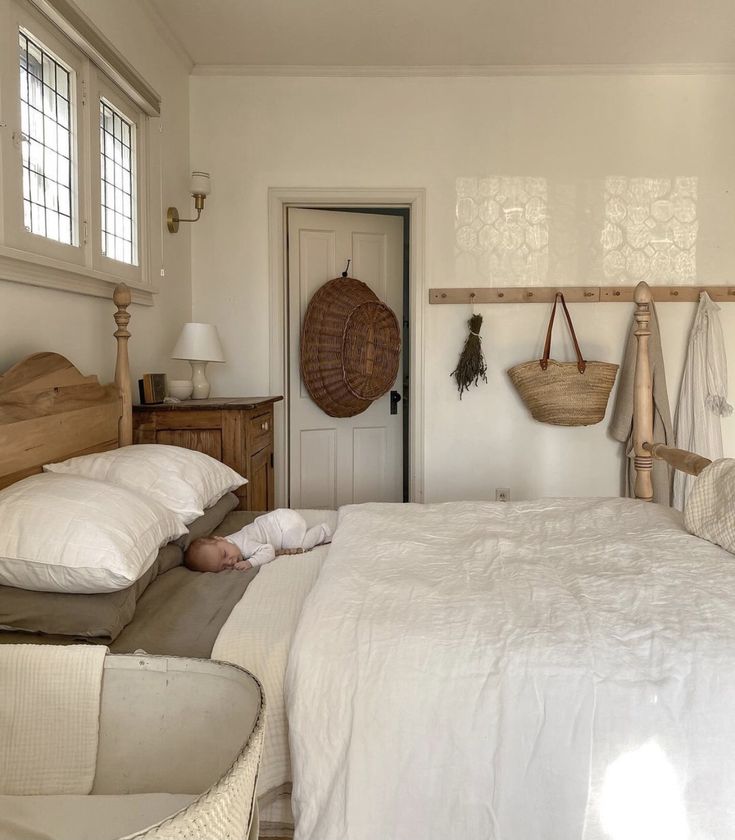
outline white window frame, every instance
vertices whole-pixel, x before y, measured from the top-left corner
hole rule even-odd
[[[135,301],[151,304],[156,290],[152,283],[148,226],[150,185],[153,178],[160,178],[160,161],[154,173],[150,164],[150,118],[74,44],[52,23],[25,0],[0,0],[3,25],[0,29],[0,165],[0,279],[107,297],[111,292],[110,286],[124,280],[133,289]],[[72,245],[66,245],[26,230],[23,216],[20,81],[18,34],[20,28],[73,71],[74,104],[72,153],[74,157],[72,206],[74,211]],[[100,96],[108,100],[135,125],[136,144],[135,167],[137,205],[136,266],[106,257],[102,252],[101,237],[99,118]]]
[[[92,183],[96,186],[93,190],[92,229],[96,238],[93,243],[93,267],[101,271],[116,275],[128,282],[136,283],[141,276],[145,252],[144,245],[147,226],[147,203],[144,199],[145,193],[145,183],[141,173],[146,171],[146,127],[147,117],[99,71],[95,71],[90,89],[90,113],[94,109],[96,131],[92,131],[91,160]],[[135,246],[134,264],[127,264],[108,257],[103,253],[101,243],[101,203],[100,199],[101,163],[99,116],[101,99],[105,99],[134,126],[134,146],[133,177],[135,181],[134,195],[136,201],[134,242]]]

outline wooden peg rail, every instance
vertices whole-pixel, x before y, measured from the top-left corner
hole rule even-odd
[[[634,298],[635,286],[612,286],[608,287],[553,287],[441,288],[429,290],[429,304],[459,304],[546,303],[553,302],[557,292],[562,292],[567,302],[633,302]],[[718,302],[735,302],[735,286],[650,286],[654,302],[697,302],[701,291],[706,291],[712,300]]]

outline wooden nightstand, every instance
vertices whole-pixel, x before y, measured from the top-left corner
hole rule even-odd
[[[248,484],[235,491],[240,499],[239,510],[272,510],[275,504],[274,487],[273,404],[283,399],[278,396],[259,398],[216,398],[147,405],[133,406],[134,442],[176,445],[206,453],[229,466],[248,479]]]

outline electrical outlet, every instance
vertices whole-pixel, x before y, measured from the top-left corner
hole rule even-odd
[[[499,502],[510,502],[510,488],[496,488],[495,493],[495,500]]]

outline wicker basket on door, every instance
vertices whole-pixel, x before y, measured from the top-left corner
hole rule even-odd
[[[301,334],[300,361],[302,380],[312,399],[327,414],[334,417],[351,417],[363,412],[377,399],[388,391],[395,381],[400,363],[401,333],[396,316],[365,283],[351,277],[338,277],[326,283],[317,290],[308,305]]]

